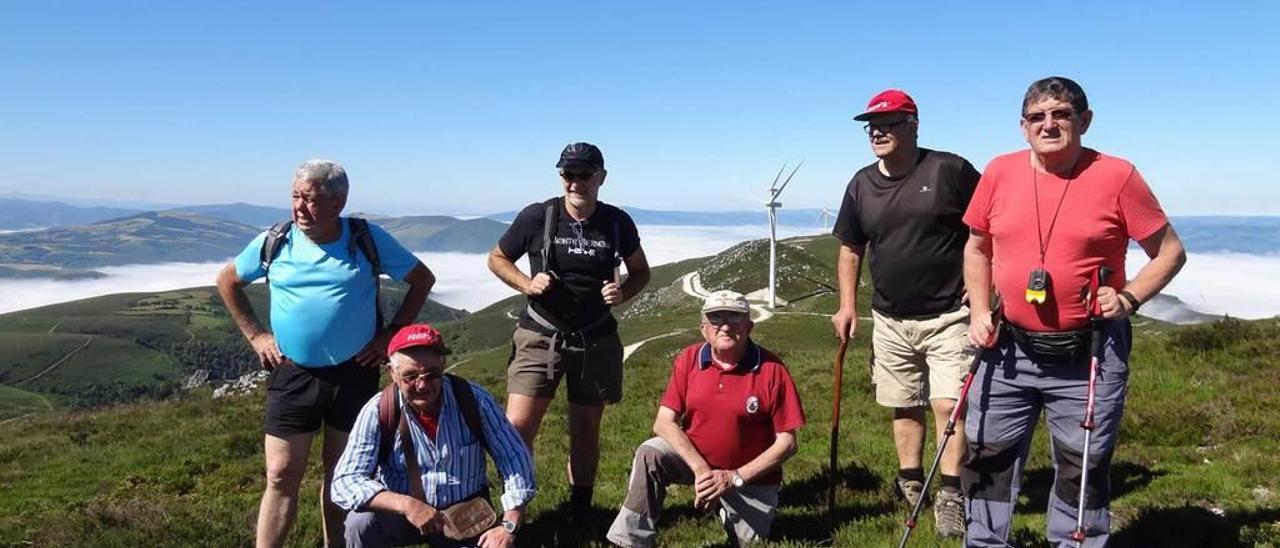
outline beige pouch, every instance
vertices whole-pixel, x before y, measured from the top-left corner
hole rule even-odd
[[[493,527],[498,522],[498,516],[487,498],[481,494],[456,503],[442,510],[444,521],[444,535],[448,538],[459,541],[476,537]]]

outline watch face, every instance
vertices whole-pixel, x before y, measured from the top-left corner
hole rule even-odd
[[[513,533],[517,530],[517,525],[513,522],[504,520],[502,523],[503,528],[509,533]]]

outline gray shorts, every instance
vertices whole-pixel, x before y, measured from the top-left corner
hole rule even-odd
[[[567,378],[569,402],[580,405],[599,406],[616,403],[622,399],[623,348],[617,332],[584,341],[576,337],[563,338],[550,336],[517,326],[512,338],[512,350],[507,377],[508,393],[543,398],[553,398],[562,378]]]

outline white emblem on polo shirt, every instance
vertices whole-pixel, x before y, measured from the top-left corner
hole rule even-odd
[[[749,414],[754,414],[759,410],[760,402],[757,396],[752,395],[747,398],[746,403],[746,409]]]

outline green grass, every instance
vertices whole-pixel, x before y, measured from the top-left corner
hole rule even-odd
[[[47,411],[54,409],[47,398],[35,393],[8,386],[0,385],[0,421],[39,412]]]
[[[199,391],[176,401],[44,414],[0,425],[0,545],[30,543],[39,546],[249,546],[262,483],[261,426],[262,394],[215,402]],[[1143,319],[1137,331],[1127,412],[1113,466],[1115,547],[1280,546],[1280,483],[1275,462],[1280,450],[1280,322],[1274,320],[1175,327]],[[874,404],[867,366],[869,329],[861,329],[845,360],[836,519],[825,516],[834,341],[827,318],[806,314],[780,314],[756,327],[756,340],[779,353],[793,371],[809,423],[799,432],[800,451],[788,462],[773,546],[884,546],[896,543],[906,511],[895,503],[890,482],[897,463],[890,437],[888,411]],[[595,522],[606,527],[623,498],[633,449],[647,437],[675,353],[696,338],[696,301],[666,288],[701,262],[657,268],[647,298],[660,305],[621,313],[624,344],[677,329],[681,333],[645,344],[627,361],[623,402],[605,412]],[[537,441],[536,466],[540,488],[519,541],[526,546],[550,545],[563,524],[565,500],[566,405],[562,397],[553,404]],[[502,395],[511,321],[504,316],[510,303],[483,310],[462,323],[442,324],[460,351],[449,358],[459,373]],[[1035,440],[1014,525],[1016,545],[1044,547],[1044,509],[1052,475],[1043,428]],[[692,509],[690,489],[674,487],[659,539],[666,546],[718,545],[724,538],[711,515]],[[293,546],[316,546],[320,538],[316,498],[320,465],[315,450],[303,490],[300,516],[288,543]],[[929,514],[917,528],[912,547],[959,546],[959,541],[937,541]],[[804,243],[816,262],[830,264],[835,248],[822,239]],[[825,296],[805,300],[805,311],[832,312],[836,302]],[[488,347],[460,343],[492,340]]]
[[[258,368],[257,362],[211,286],[164,292],[116,294],[0,315],[0,377],[0,386],[37,394],[48,405],[78,407],[127,402],[143,398],[164,398],[177,391],[181,380],[197,369],[208,369],[215,380]],[[466,313],[429,301],[419,316],[420,321],[437,321],[465,317]],[[250,300],[264,322],[268,320],[269,302],[264,284],[253,284],[246,289]],[[405,285],[387,282],[382,288],[383,309],[389,314],[404,296]],[[29,400],[0,397],[0,417],[18,416],[29,412]],[[56,362],[57,367],[32,380]]]

